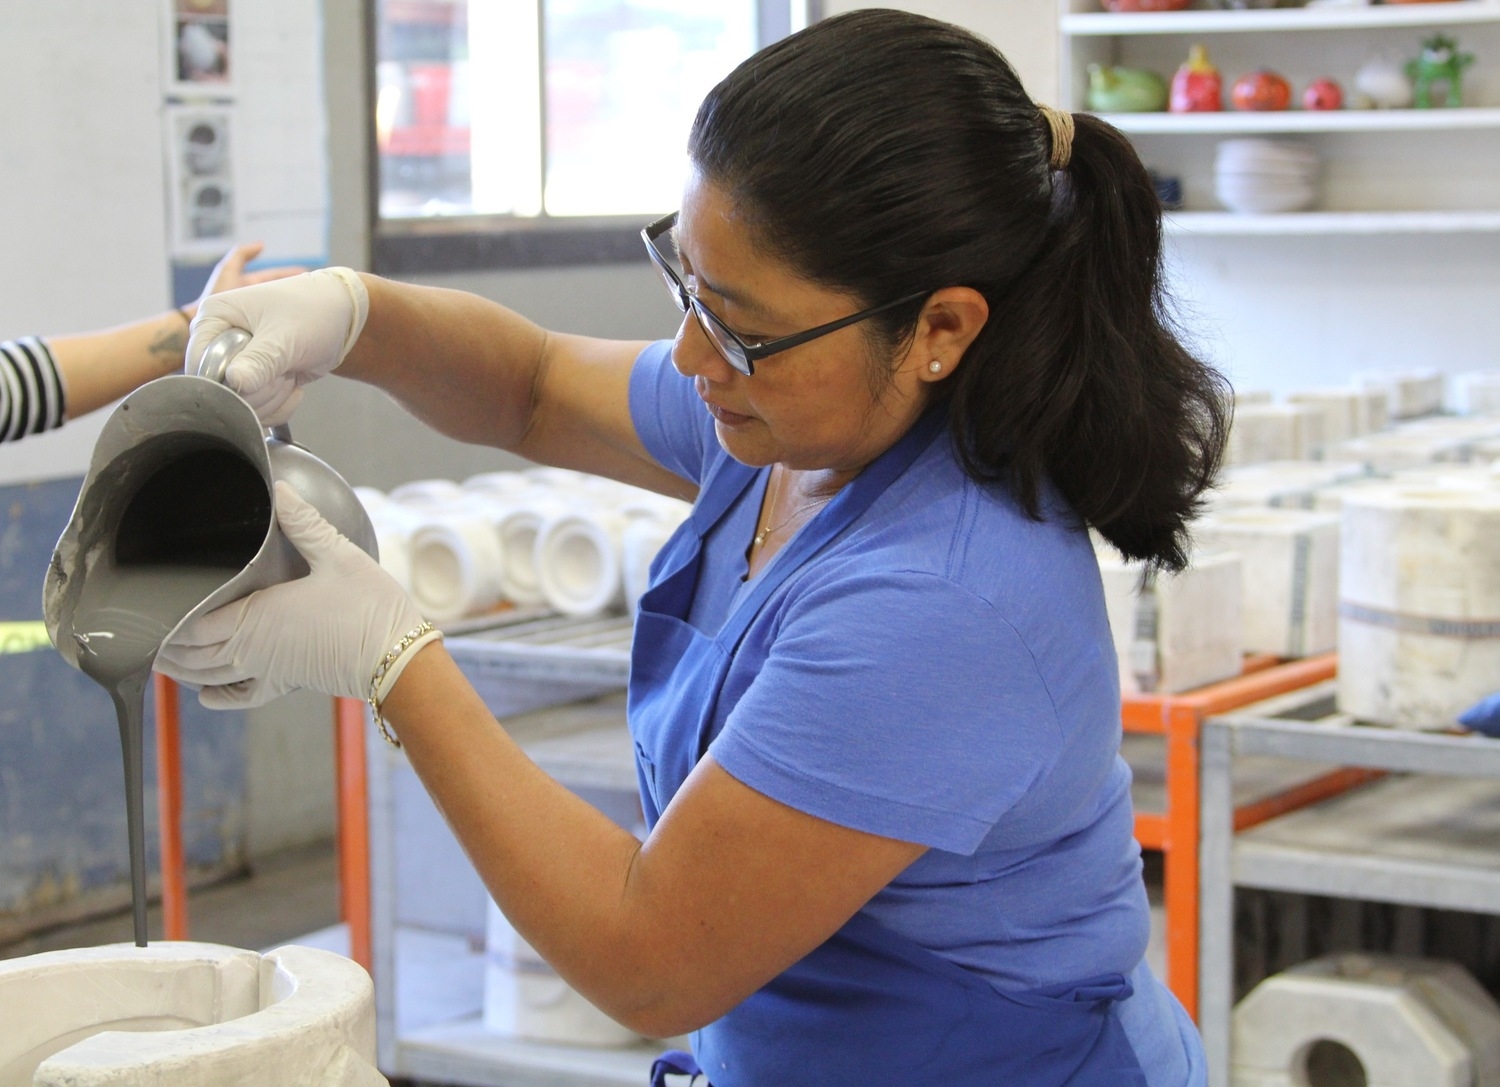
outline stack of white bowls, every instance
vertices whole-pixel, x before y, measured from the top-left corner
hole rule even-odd
[[[1316,186],[1319,163],[1316,151],[1293,141],[1246,138],[1222,141],[1218,144],[1215,165],[1216,195],[1226,208],[1239,213],[1262,214],[1302,210],[1312,206],[1317,198]]]

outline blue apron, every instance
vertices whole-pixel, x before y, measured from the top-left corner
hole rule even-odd
[[[1117,974],[1041,992],[1001,993],[980,976],[916,944],[861,911],[831,938],[718,1020],[692,1035],[696,1059],[680,1052],[665,1054],[653,1069],[653,1084],[663,1084],[666,1072],[705,1073],[714,1087],[782,1087],[800,1082],[829,1087],[867,1087],[877,1084],[1007,1087],[1144,1087],[1144,1077],[1113,1004],[1131,994],[1129,981]],[[740,600],[716,636],[702,634],[687,622],[700,571],[704,540],[759,474],[726,456],[710,472],[691,517],[667,543],[653,565],[653,587],[642,597],[635,627],[628,706],[647,827],[653,826],[711,742],[718,693],[740,641],[773,592],[820,550],[851,526],[944,429],[944,413],[934,410],[837,494],[773,561]]]

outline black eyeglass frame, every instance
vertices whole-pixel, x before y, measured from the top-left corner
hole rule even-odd
[[[674,212],[642,228],[641,235],[649,256],[683,313],[692,312],[710,342],[729,365],[747,376],[753,375],[755,362],[860,322],[880,313],[927,296],[931,291],[917,292],[895,300],[801,332],[755,344],[748,344],[687,289],[678,274],[656,246],[656,240],[675,226],[679,212]],[[738,360],[723,346],[721,334],[742,357]]]

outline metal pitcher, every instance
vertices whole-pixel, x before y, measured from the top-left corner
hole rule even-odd
[[[378,557],[374,528],[350,486],[334,469],[294,441],[285,425],[264,432],[251,406],[221,382],[229,360],[250,341],[250,333],[231,328],[211,342],[193,375],[174,375],[152,380],[127,396],[114,410],[102,429],[71,517],[53,553],[44,584],[44,621],[55,647],[75,667],[80,667],[80,645],[72,624],[84,584],[96,578],[111,578],[124,566],[222,568],[225,580],[182,618],[181,624],[256,590],[306,575],[308,565],[280,532],[273,513],[272,486],[279,479],[289,483],[347,538],[373,557]]]

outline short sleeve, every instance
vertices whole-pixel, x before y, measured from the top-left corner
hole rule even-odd
[[[848,576],[788,597],[763,666],[736,705],[709,751],[728,773],[757,791],[804,812],[849,827],[960,854],[973,854],[999,820],[1049,772],[1062,750],[1062,735],[1052,699],[1026,643],[991,604],[944,577],[929,573],[897,572]]]
[[[702,482],[711,458],[719,448],[712,429],[712,420],[694,390],[692,381],[679,374],[671,363],[671,341],[658,341],[645,348],[638,357],[631,375],[629,395],[632,420],[637,433],[648,452],[657,462],[675,474],[696,483]]]

